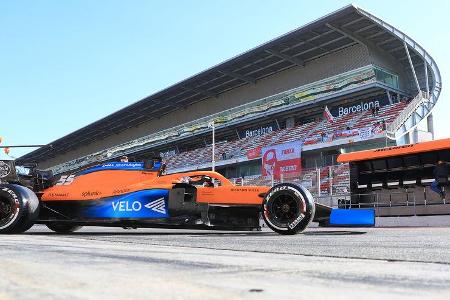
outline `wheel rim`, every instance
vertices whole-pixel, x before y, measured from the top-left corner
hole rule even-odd
[[[0,197],[0,229],[2,229],[9,226],[17,217],[19,213],[19,203],[16,202],[11,199],[4,197]]]
[[[272,217],[273,221],[279,224],[286,224],[291,222],[296,219],[299,214],[299,208],[298,203],[292,195],[286,194],[282,194],[273,199],[270,208],[270,214]]]

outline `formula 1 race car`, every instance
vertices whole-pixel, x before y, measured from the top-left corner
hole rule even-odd
[[[52,176],[51,172],[37,170],[33,168],[17,172],[13,161],[0,161],[0,233],[23,233],[36,224],[44,224],[56,233],[70,233],[84,226],[107,226],[129,228],[149,227],[158,228],[180,228],[234,230],[260,230],[260,213],[268,227],[279,234],[295,234],[304,230],[312,220],[325,225],[332,224],[334,210],[327,206],[315,203],[311,193],[300,185],[292,183],[282,183],[272,187],[262,186],[236,186],[219,173],[208,171],[197,171],[164,175],[160,159],[149,162],[112,162],[99,165],[71,174]],[[367,219],[357,222],[358,226],[373,226],[374,218],[373,214]],[[335,217],[334,224],[344,225],[340,217]]]

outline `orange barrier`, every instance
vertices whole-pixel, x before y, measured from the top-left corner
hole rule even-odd
[[[450,138],[446,139],[443,139],[420,143],[401,146],[396,146],[376,149],[374,150],[368,150],[353,152],[352,153],[340,154],[337,159],[337,162],[341,163],[368,160],[378,159],[387,157],[391,157],[405,155],[435,151],[439,150],[450,149]]]

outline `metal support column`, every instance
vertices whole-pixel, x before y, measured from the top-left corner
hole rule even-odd
[[[411,134],[409,133],[410,134],[406,134],[402,137],[404,137],[404,144],[411,144]]]
[[[389,91],[389,90],[386,89],[387,97],[388,95],[389,104],[391,104],[392,106],[393,103],[391,95]]]
[[[427,131],[431,133],[432,135],[432,140],[434,140],[434,128],[433,119],[433,115],[434,114],[430,113],[427,118]]]
[[[412,62],[406,42],[404,42],[404,46],[408,59],[413,75],[416,85],[418,93],[420,94],[421,92],[420,87],[416,74],[413,63]]]
[[[317,180],[316,179],[318,190],[318,197],[322,196],[321,195],[321,183],[320,172],[320,168],[317,168],[316,172]]]
[[[277,125],[279,131],[280,128],[281,129],[278,119],[276,117],[275,121]]]
[[[208,125],[208,127],[212,128],[212,171],[215,171],[215,122],[213,119]]]
[[[236,134],[238,139],[242,139],[241,138],[237,129],[235,129]]]
[[[418,131],[417,127],[411,132],[412,138],[412,143],[418,143]]]
[[[431,98],[430,97],[429,85],[428,74],[428,69],[426,60],[424,59],[425,78],[426,91],[427,99]]]

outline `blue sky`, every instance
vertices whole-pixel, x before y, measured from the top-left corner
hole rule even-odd
[[[43,0],[2,0],[0,4],[0,135],[3,139],[3,144],[46,144],[140,99],[220,62],[325,15],[348,4],[348,1],[267,1],[262,0],[190,1],[165,1]],[[450,71],[449,57],[450,43],[450,21],[448,16],[450,1],[378,1],[358,1],[354,3],[402,30],[424,47],[438,63],[443,80],[443,91],[435,110],[436,138],[450,137],[450,102],[446,86]],[[11,149],[11,155],[18,157],[30,150]],[[2,151],[0,158],[6,158]]]

